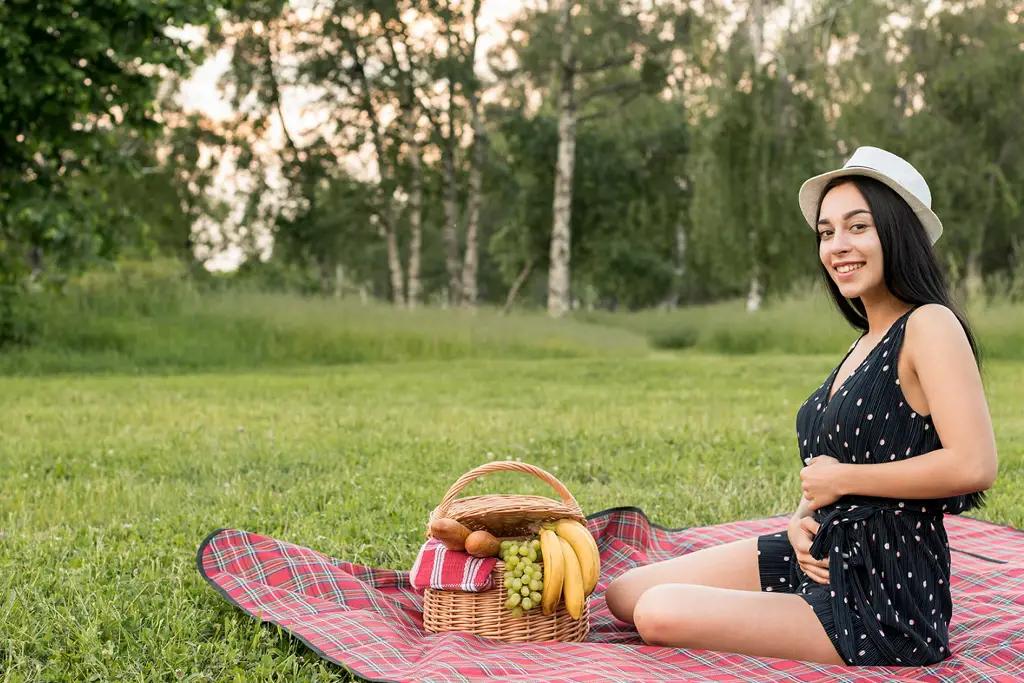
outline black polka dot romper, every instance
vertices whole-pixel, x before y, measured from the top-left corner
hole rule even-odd
[[[785,531],[758,538],[758,558],[762,590],[795,593],[804,599],[814,610],[840,656],[848,665],[917,666],[939,662],[949,655],[948,627],[951,614],[949,545],[943,522],[944,513],[957,514],[981,505],[983,492],[937,500],[897,500],[851,495],[812,513],[821,526],[810,551],[815,558],[829,560],[829,584],[819,584],[801,571]],[[856,341],[825,382],[799,407],[796,422],[801,460],[827,454],[844,463],[863,465],[907,459],[943,447],[929,415],[918,415],[908,405],[899,384],[897,366],[907,321],[914,308],[899,318],[859,366],[829,398],[838,371],[860,340]]]

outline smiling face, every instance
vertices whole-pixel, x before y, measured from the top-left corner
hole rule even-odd
[[[851,181],[832,188],[822,200],[817,228],[819,236],[819,255],[822,263],[844,297],[852,299],[871,293],[884,285],[884,266],[882,248],[876,225],[866,200]]]

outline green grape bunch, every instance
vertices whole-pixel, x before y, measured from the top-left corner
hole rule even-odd
[[[540,606],[543,586],[543,568],[540,556],[540,541],[537,537],[518,541],[505,540],[500,543],[500,556],[505,565],[504,583],[507,593],[505,608],[511,611],[513,617],[519,617],[529,610]]]

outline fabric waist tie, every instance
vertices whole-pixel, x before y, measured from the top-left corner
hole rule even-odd
[[[811,556],[819,560],[829,557],[829,581],[831,588],[831,602],[839,640],[850,652],[841,654],[851,658],[856,649],[851,611],[854,605],[862,616],[875,614],[868,602],[868,587],[862,584],[864,574],[853,570],[865,566],[864,553],[869,546],[871,536],[866,523],[869,518],[881,513],[885,516],[907,514],[917,517],[942,518],[942,511],[924,502],[873,501],[857,504],[841,504],[821,509],[825,513],[809,550]],[[875,646],[891,661],[899,655],[890,643],[876,628],[866,628],[867,634]]]

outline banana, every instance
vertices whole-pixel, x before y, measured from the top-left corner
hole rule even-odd
[[[556,609],[562,593],[565,565],[563,553],[559,538],[553,531],[543,528],[540,532],[541,549],[543,558],[544,584],[542,591],[542,614],[551,615]]]
[[[554,530],[557,535],[569,543],[578,559],[582,574],[585,595],[590,595],[596,586],[600,573],[600,557],[596,542],[587,528],[576,520],[568,519],[561,519],[555,523]]]
[[[559,536],[558,541],[561,547],[564,563],[564,569],[563,594],[566,607],[570,617],[577,620],[581,617],[585,598],[582,574],[580,565],[572,546],[563,538]]]

